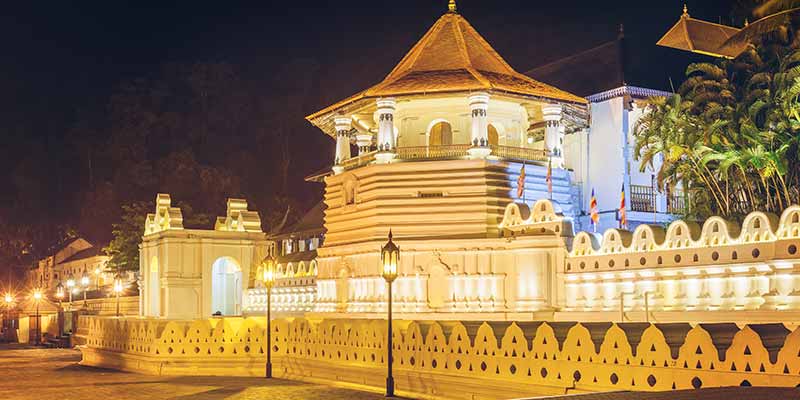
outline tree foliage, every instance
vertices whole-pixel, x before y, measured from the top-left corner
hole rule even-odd
[[[692,216],[704,217],[714,214],[736,217],[754,210],[779,212],[788,205],[799,201],[800,173],[800,48],[791,37],[767,37],[732,60],[693,64],[687,67],[685,81],[671,98],[654,98],[649,100],[648,112],[637,124],[636,152],[643,168],[656,160],[663,161],[657,175],[659,188],[683,187],[688,194]]]

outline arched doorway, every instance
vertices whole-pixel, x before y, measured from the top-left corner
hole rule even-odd
[[[242,273],[241,269],[236,261],[229,257],[222,257],[213,262],[212,269],[211,313],[225,315],[241,315],[242,295]]]
[[[488,141],[490,146],[495,146],[499,145],[499,136],[497,128],[492,124],[488,124]]]
[[[157,317],[161,316],[160,291],[161,291],[159,267],[158,263],[158,259],[155,255],[150,261],[149,270],[149,281],[147,287],[149,299],[149,312],[150,316]]]
[[[439,121],[434,124],[430,129],[429,134],[429,146],[434,146],[451,145],[453,141],[452,127],[448,122],[444,121]]]

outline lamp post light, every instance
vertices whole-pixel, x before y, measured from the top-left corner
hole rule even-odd
[[[69,294],[69,301],[71,307],[73,300],[73,295],[74,289],[76,285],[76,282],[73,274],[70,274],[66,282],[66,284]]]
[[[392,320],[392,283],[397,278],[398,272],[397,273],[400,252],[399,247],[395,245],[392,239],[391,228],[388,235],[388,242],[382,247],[381,254],[381,260],[383,265],[382,276],[387,284],[388,320],[387,347],[387,369],[386,390],[385,397],[394,397],[394,382],[392,372],[393,355]]]
[[[63,314],[62,316],[63,310],[63,306],[62,302],[65,295],[64,287],[60,281],[56,288],[55,296],[58,300],[59,304],[58,315],[58,331],[59,337],[63,335]]]
[[[123,286],[121,274],[117,273],[114,280],[113,287],[113,292],[115,293],[116,301],[116,316],[120,318],[120,295],[123,290]]]
[[[276,260],[273,256],[269,255],[261,262],[262,272],[262,281],[267,291],[266,318],[267,325],[266,334],[266,352],[267,356],[265,368],[265,378],[272,378],[271,347],[272,347],[271,340],[271,291],[275,281],[275,275],[274,273]]]
[[[36,304],[36,312],[35,316],[36,324],[36,344],[38,345],[40,344],[41,334],[40,327],[41,327],[40,323],[40,319],[39,308],[42,297],[42,290],[38,288],[33,290],[33,298]]]
[[[60,281],[56,287],[55,295],[59,302],[59,307],[61,307],[62,306],[62,302],[65,295],[64,287]]]
[[[84,271],[81,278],[81,285],[83,289],[83,290],[84,309],[87,305],[87,293],[89,286],[90,282],[90,278],[89,275],[85,269],[84,270]]]
[[[10,313],[12,305],[14,302],[14,296],[10,293],[6,293],[4,296],[5,314],[5,318],[3,322],[5,329],[3,332],[5,337],[2,339],[9,340],[10,335],[7,333],[11,328],[11,324],[9,320],[10,318]]]

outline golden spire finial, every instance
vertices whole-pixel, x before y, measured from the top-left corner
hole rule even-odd
[[[688,12],[688,8],[686,4],[687,3],[684,3],[683,10],[683,16],[687,17],[689,16]]]
[[[448,7],[448,11],[451,13],[455,13],[457,12],[456,1],[454,0],[449,0]]]
[[[745,18],[744,25],[745,27],[749,26],[749,22],[748,18]]]

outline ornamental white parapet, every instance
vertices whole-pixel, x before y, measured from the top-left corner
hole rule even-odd
[[[183,217],[180,208],[171,206],[171,198],[169,194],[158,193],[156,199],[156,208],[155,213],[147,215],[145,223],[144,236],[166,230],[183,230]]]
[[[702,226],[692,222],[673,221],[667,229],[656,225],[639,225],[633,232],[610,228],[601,235],[581,232],[575,236],[565,267],[565,311],[610,311],[614,310],[685,311],[703,312],[757,310],[775,311],[800,309],[800,291],[796,290],[800,282],[800,206],[795,205],[786,209],[781,216],[760,212],[751,212],[740,225],[716,216],[707,219]]]
[[[218,231],[260,232],[262,232],[260,215],[255,211],[248,211],[248,205],[246,199],[241,199],[229,198],[227,202],[227,211],[226,216],[217,218],[214,229]]]
[[[522,398],[532,393],[562,393],[577,386],[580,391],[662,391],[733,386],[754,386],[787,387],[774,398],[796,398],[796,385],[800,384],[800,330],[791,331],[782,324],[689,324],[602,323],[481,321],[469,322],[438,320],[406,321],[395,324],[393,359],[398,388],[409,394],[425,396],[432,392],[444,398]],[[266,324],[264,317],[197,319],[192,321],[80,316],[78,325],[87,344],[80,347],[83,365],[162,375],[224,375],[255,376],[264,372]],[[385,319],[350,319],[290,318],[271,321],[271,349],[277,378],[326,380],[371,386],[377,390],[384,385],[383,374],[371,373],[387,366],[386,349],[387,325]]]

